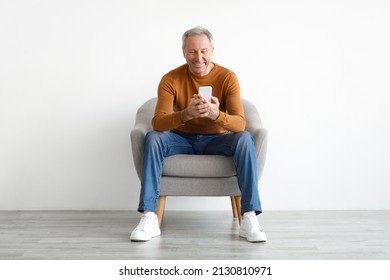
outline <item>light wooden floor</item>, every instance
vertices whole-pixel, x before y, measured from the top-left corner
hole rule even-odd
[[[122,211],[46,211],[2,212],[0,214],[0,259],[41,259],[69,259],[78,260],[89,259],[93,260],[104,259],[112,260],[133,259],[254,259],[281,260],[298,259],[302,260],[313,259],[353,260],[362,259],[390,259],[390,211],[294,211],[290,212],[274,211],[264,213],[258,217],[269,239],[266,243],[250,243],[238,236],[238,223],[232,217],[230,212],[181,212],[167,211],[162,228],[162,236],[145,243],[129,242],[129,233],[138,224],[139,216],[138,212]]]

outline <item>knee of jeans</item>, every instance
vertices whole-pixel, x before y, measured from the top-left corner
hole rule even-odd
[[[244,143],[253,143],[253,139],[251,134],[248,131],[238,132],[239,137],[239,141],[243,142]]]
[[[161,132],[151,131],[149,131],[146,135],[144,141],[145,148],[146,147],[153,147],[155,145],[160,143],[161,137]]]

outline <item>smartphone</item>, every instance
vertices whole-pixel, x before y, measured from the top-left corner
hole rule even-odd
[[[203,97],[209,102],[211,102],[212,91],[212,87],[210,86],[200,86],[198,90],[198,94]]]

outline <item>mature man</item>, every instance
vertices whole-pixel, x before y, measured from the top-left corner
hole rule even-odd
[[[214,48],[212,35],[206,28],[196,27],[185,32],[182,38],[182,49],[186,64],[172,70],[163,76],[158,87],[158,98],[152,123],[154,131],[149,132],[145,137],[143,165],[139,206],[138,211],[142,213],[140,222],[129,237],[133,241],[146,241],[160,234],[156,213],[159,190],[159,182],[161,177],[164,158],[177,154],[208,154],[232,156],[235,163],[238,182],[241,191],[242,203],[241,208],[243,217],[239,235],[251,242],[257,242],[266,241],[266,235],[260,226],[256,215],[261,213],[261,205],[258,192],[258,180],[256,155],[253,140],[250,134],[245,131],[245,120],[238,79],[233,72],[211,61]],[[197,94],[200,86],[211,86],[213,95],[209,101]]]

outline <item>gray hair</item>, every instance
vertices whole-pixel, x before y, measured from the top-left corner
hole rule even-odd
[[[214,48],[213,36],[212,35],[207,29],[200,26],[198,26],[188,30],[183,34],[182,39],[182,47],[184,50],[185,44],[185,43],[188,37],[199,35],[206,35],[208,38],[212,47]]]

